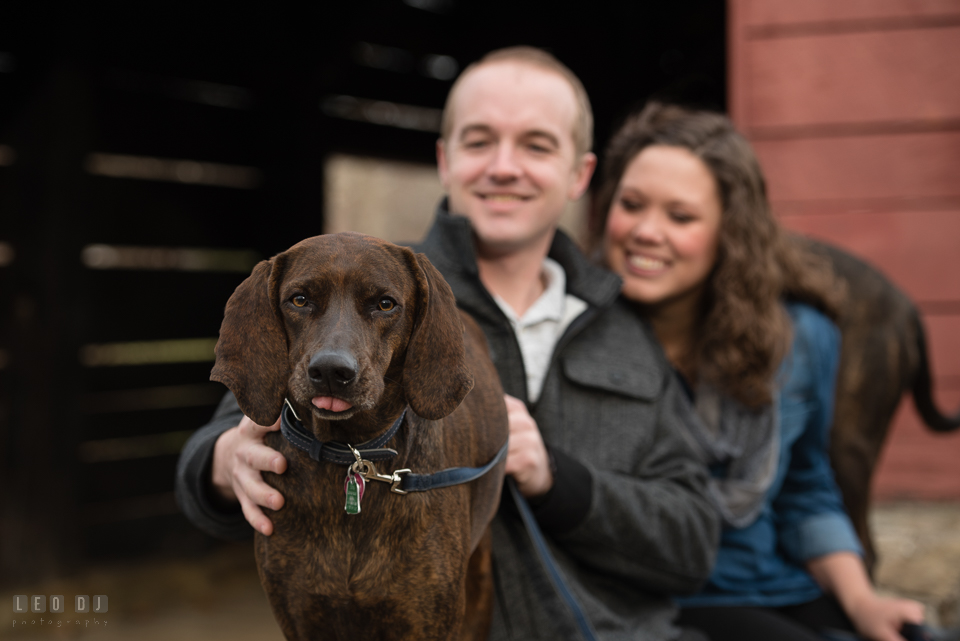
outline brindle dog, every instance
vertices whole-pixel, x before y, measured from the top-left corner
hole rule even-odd
[[[912,390],[913,400],[924,423],[937,432],[951,431],[960,427],[960,415],[946,416],[939,411],[932,397],[930,369],[923,324],[918,310],[911,300],[875,268],[843,251],[829,245],[794,236],[793,240],[828,258],[835,273],[847,285],[847,300],[838,322],[842,335],[842,346],[838,377],[833,430],[831,434],[831,461],[849,513],[865,549],[868,568],[873,566],[876,556],[867,518],[870,499],[871,480],[894,414],[904,393]]]
[[[258,265],[228,300],[211,377],[233,390],[244,413],[260,425],[275,423],[287,398],[307,429],[318,439],[358,445],[385,432],[409,405],[406,417],[394,438],[383,446],[397,450],[396,458],[377,465],[426,475],[451,467],[480,467],[492,460],[507,440],[508,428],[502,390],[479,327],[458,309],[448,284],[424,256],[369,236],[349,233],[314,237]],[[285,506],[269,515],[275,526],[273,536],[256,535],[255,549],[261,580],[281,629],[288,639],[486,639],[493,604],[489,525],[498,505],[503,477],[503,462],[479,479],[465,484],[403,495],[390,492],[390,484],[367,483],[359,514],[345,513],[345,466],[315,461],[276,432],[269,433],[266,443],[286,456],[289,468],[283,475],[264,474],[266,481],[284,494]]]

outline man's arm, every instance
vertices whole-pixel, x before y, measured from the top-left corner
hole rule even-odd
[[[237,539],[249,537],[251,525],[266,535],[272,534],[272,524],[263,513],[260,506],[278,509],[284,504],[282,495],[263,481],[261,473],[266,470],[281,474],[286,468],[286,461],[282,455],[264,444],[264,434],[279,428],[279,423],[269,427],[259,426],[243,415],[233,395],[229,392],[221,402],[210,423],[197,431],[185,445],[178,462],[175,487],[178,504],[192,523],[209,534],[220,538]]]
[[[581,464],[574,452],[553,451],[555,466],[551,469],[542,440],[529,434],[531,424],[536,431],[536,424],[519,401],[519,406],[510,405],[511,443],[506,469],[518,482],[518,488],[531,499],[537,519],[544,531],[582,564],[656,592],[682,594],[696,592],[708,578],[715,559],[720,529],[719,517],[706,495],[706,471],[696,461],[671,420],[679,420],[670,409],[680,391],[672,381],[661,401],[657,426],[637,429],[653,429],[654,433],[632,475]],[[552,479],[549,490],[542,494],[544,477]],[[514,446],[515,439],[527,447]]]

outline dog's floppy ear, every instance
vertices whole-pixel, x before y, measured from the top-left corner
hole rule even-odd
[[[216,348],[216,361],[209,378],[223,383],[233,392],[243,413],[259,425],[272,425],[280,415],[288,379],[287,338],[274,291],[282,271],[283,261],[281,255],[258,263],[249,277],[240,284],[228,300]]]
[[[423,254],[416,254],[406,249],[407,260],[416,281],[418,316],[407,347],[403,379],[403,386],[407,401],[416,414],[430,420],[438,420],[450,414],[456,409],[473,386],[473,378],[467,366],[463,338],[463,327],[452,290],[438,271]]]

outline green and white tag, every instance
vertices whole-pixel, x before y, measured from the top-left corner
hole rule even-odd
[[[346,514],[358,514],[362,510],[360,505],[365,489],[365,480],[360,474],[356,474],[352,470],[348,470],[344,486],[346,497],[345,508]]]

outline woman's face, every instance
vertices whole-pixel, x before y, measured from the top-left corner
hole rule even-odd
[[[716,260],[722,209],[716,180],[704,162],[686,148],[654,144],[643,149],[627,166],[610,209],[605,232],[605,255],[609,268],[624,279],[623,293],[627,298],[648,305],[658,306],[681,300],[698,301]]]

